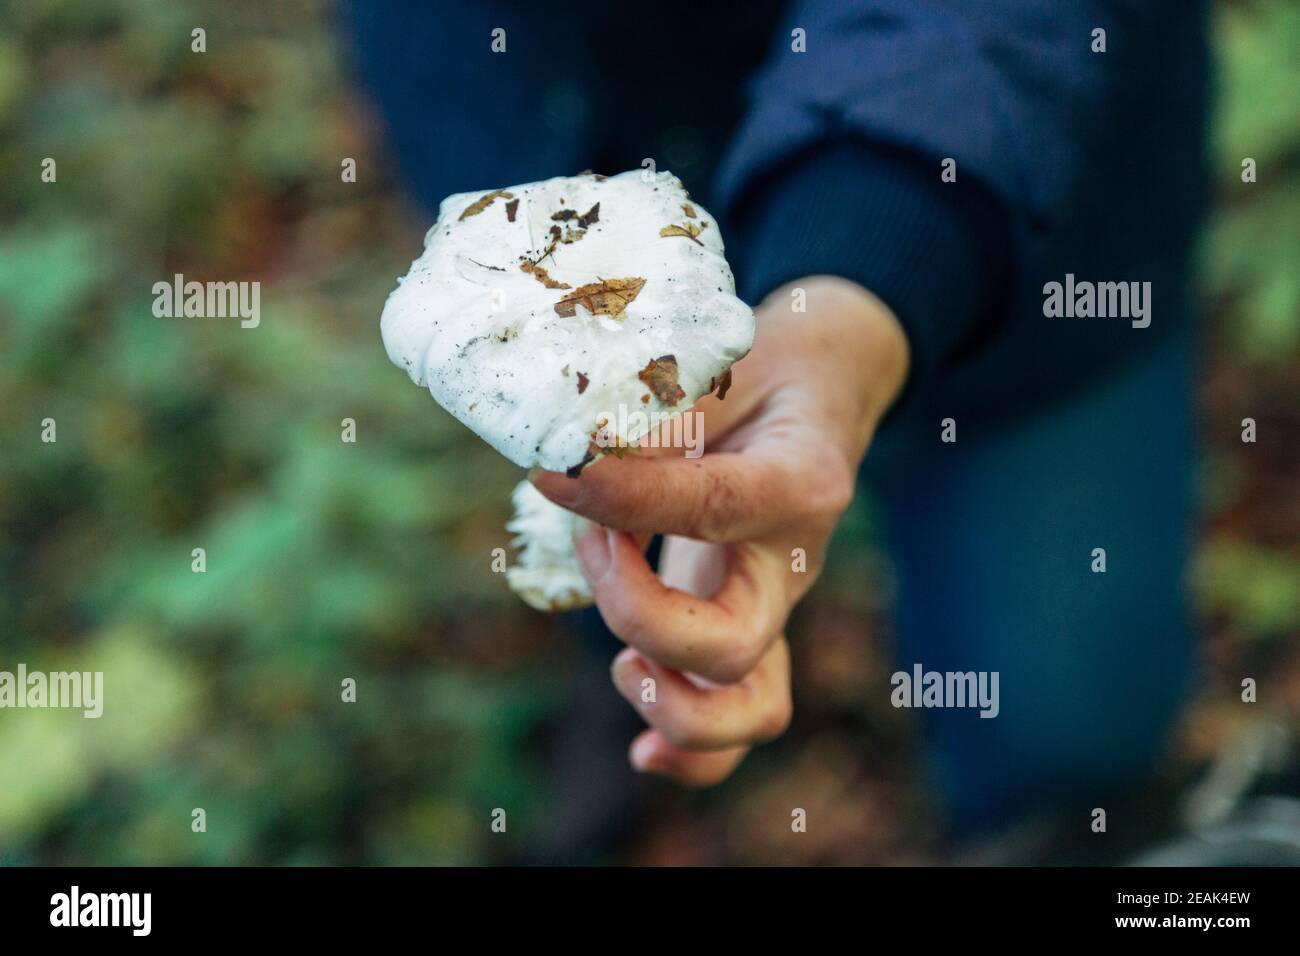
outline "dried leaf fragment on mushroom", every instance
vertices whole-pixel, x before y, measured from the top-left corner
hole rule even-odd
[[[553,279],[545,268],[529,260],[525,260],[520,263],[520,270],[531,275],[549,289],[568,289],[572,288],[570,284]]]
[[[555,304],[554,309],[559,316],[574,317],[579,304],[592,313],[617,317],[623,314],[626,308],[642,290],[648,280],[638,277],[606,279],[579,287]]]
[[[683,225],[670,225],[661,229],[659,235],[663,237],[685,237],[699,245],[703,245],[697,237],[708,224],[703,222],[698,224],[694,222],[689,222]]]
[[[539,261],[553,252],[557,244],[571,244],[583,238],[586,234],[586,228],[562,228],[558,225],[552,225],[549,231],[552,241],[546,252],[535,261]]]
[[[523,263],[528,263],[534,266],[538,265],[547,258],[552,256],[559,243],[560,231],[558,226],[551,226],[552,241],[550,243],[536,259],[528,259],[526,256],[521,258],[521,268]],[[530,271],[526,269],[523,271]]]
[[[610,454],[621,461],[632,447],[619,436],[606,419],[598,419],[596,429],[590,433],[589,449],[597,455]]]
[[[723,401],[732,384],[732,371],[729,367],[720,377],[711,378],[708,392],[712,393],[716,390],[718,399]]]
[[[513,194],[502,190],[496,190],[481,197],[465,209],[459,217],[458,221],[462,221],[472,216],[479,214],[487,208],[498,198],[513,199]]]
[[[584,467],[589,463],[595,460],[596,454],[592,450],[590,444],[588,450],[586,451],[582,460],[566,469],[565,473],[567,477],[576,479]]]
[[[678,364],[674,355],[668,354],[650,360],[649,364],[638,375],[638,379],[647,385],[658,400],[669,406],[673,406],[685,396],[685,391],[678,385]]]

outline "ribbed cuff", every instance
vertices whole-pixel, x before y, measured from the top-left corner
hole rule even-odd
[[[1012,262],[1010,216],[990,192],[970,179],[943,183],[940,164],[893,147],[854,141],[827,144],[796,159],[752,187],[732,210],[730,243],[740,249],[735,261],[742,297],[755,303],[778,286],[807,275],[830,274],[853,280],[890,306],[906,332],[913,357],[908,382],[895,407],[956,359],[966,347],[995,333]]]

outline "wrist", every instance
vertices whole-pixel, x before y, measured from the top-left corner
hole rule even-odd
[[[900,394],[910,369],[910,348],[902,325],[885,302],[855,282],[836,276],[808,276],[775,290],[759,307],[760,327],[756,349],[763,346],[772,369],[781,368],[778,378],[817,392],[820,420],[837,432],[854,468],[862,457],[881,418]]]

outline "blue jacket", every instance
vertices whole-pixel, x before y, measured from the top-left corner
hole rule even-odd
[[[1189,259],[1205,193],[1206,12],[1200,0],[886,0],[614,3],[483,0],[465,4],[364,0],[348,8],[359,67],[381,108],[406,179],[429,210],[446,194],[579,172],[636,169],[648,157],[676,173],[721,222],[741,294],[753,302],[785,281],[813,273],[843,274],[875,292],[897,312],[913,344],[914,368],[897,420],[989,419],[1043,404],[1120,363],[1156,356],[1165,336],[1190,333]],[[1043,286],[1069,274],[1084,282],[1151,282],[1151,326],[1137,329],[1121,318],[1046,318]],[[956,182],[941,178],[945,158],[955,161]]]

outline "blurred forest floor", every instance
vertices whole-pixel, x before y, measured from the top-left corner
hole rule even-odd
[[[363,100],[352,89],[328,7],[313,0],[232,6],[214,0],[13,0],[0,9],[0,595],[0,665],[106,670],[114,703],[99,722],[51,711],[0,721],[0,861],[24,863],[463,863],[507,858],[485,825],[491,807],[511,807],[511,831],[545,827],[556,808],[534,746],[539,727],[558,711],[572,651],[561,624],[529,611],[486,569],[492,548],[505,545],[506,504],[518,471],[404,382],[380,348],[377,324],[382,300],[415,254],[427,223],[404,203]],[[1211,321],[1201,382],[1203,524],[1192,584],[1208,640],[1205,687],[1184,721],[1165,774],[1175,788],[1192,779],[1258,721],[1274,720],[1300,732],[1300,120],[1293,109],[1300,84],[1300,7],[1261,0],[1219,5],[1215,32],[1221,69],[1214,156],[1219,179],[1216,216],[1205,238],[1201,284]],[[888,555],[869,547],[870,502],[858,501],[834,544],[828,571],[791,624],[798,715],[788,736],[752,755],[734,781],[706,794],[657,789],[645,823],[616,859],[633,863],[888,863],[928,861],[937,851],[906,717],[867,692],[888,682],[888,596]],[[189,279],[262,279],[262,327],[244,332],[229,320],[175,322],[152,319],[150,286],[179,271]],[[224,36],[199,57],[177,40],[199,23]],[[795,841],[784,822],[796,802],[822,822]],[[1238,703],[1242,676],[1259,681],[1257,710]],[[193,839],[187,822],[200,805],[210,821],[204,840]],[[357,678],[359,704],[339,706],[339,681]],[[39,162],[58,156],[58,187],[39,182]],[[358,184],[340,182],[340,157],[357,159]],[[343,417],[358,421],[357,445],[338,441]],[[58,421],[57,444],[37,441],[44,417]],[[1240,182],[1242,156],[1258,161],[1259,182]],[[207,548],[208,573],[190,573],[193,547]],[[1259,443],[1240,441],[1242,418],[1258,420]]]

